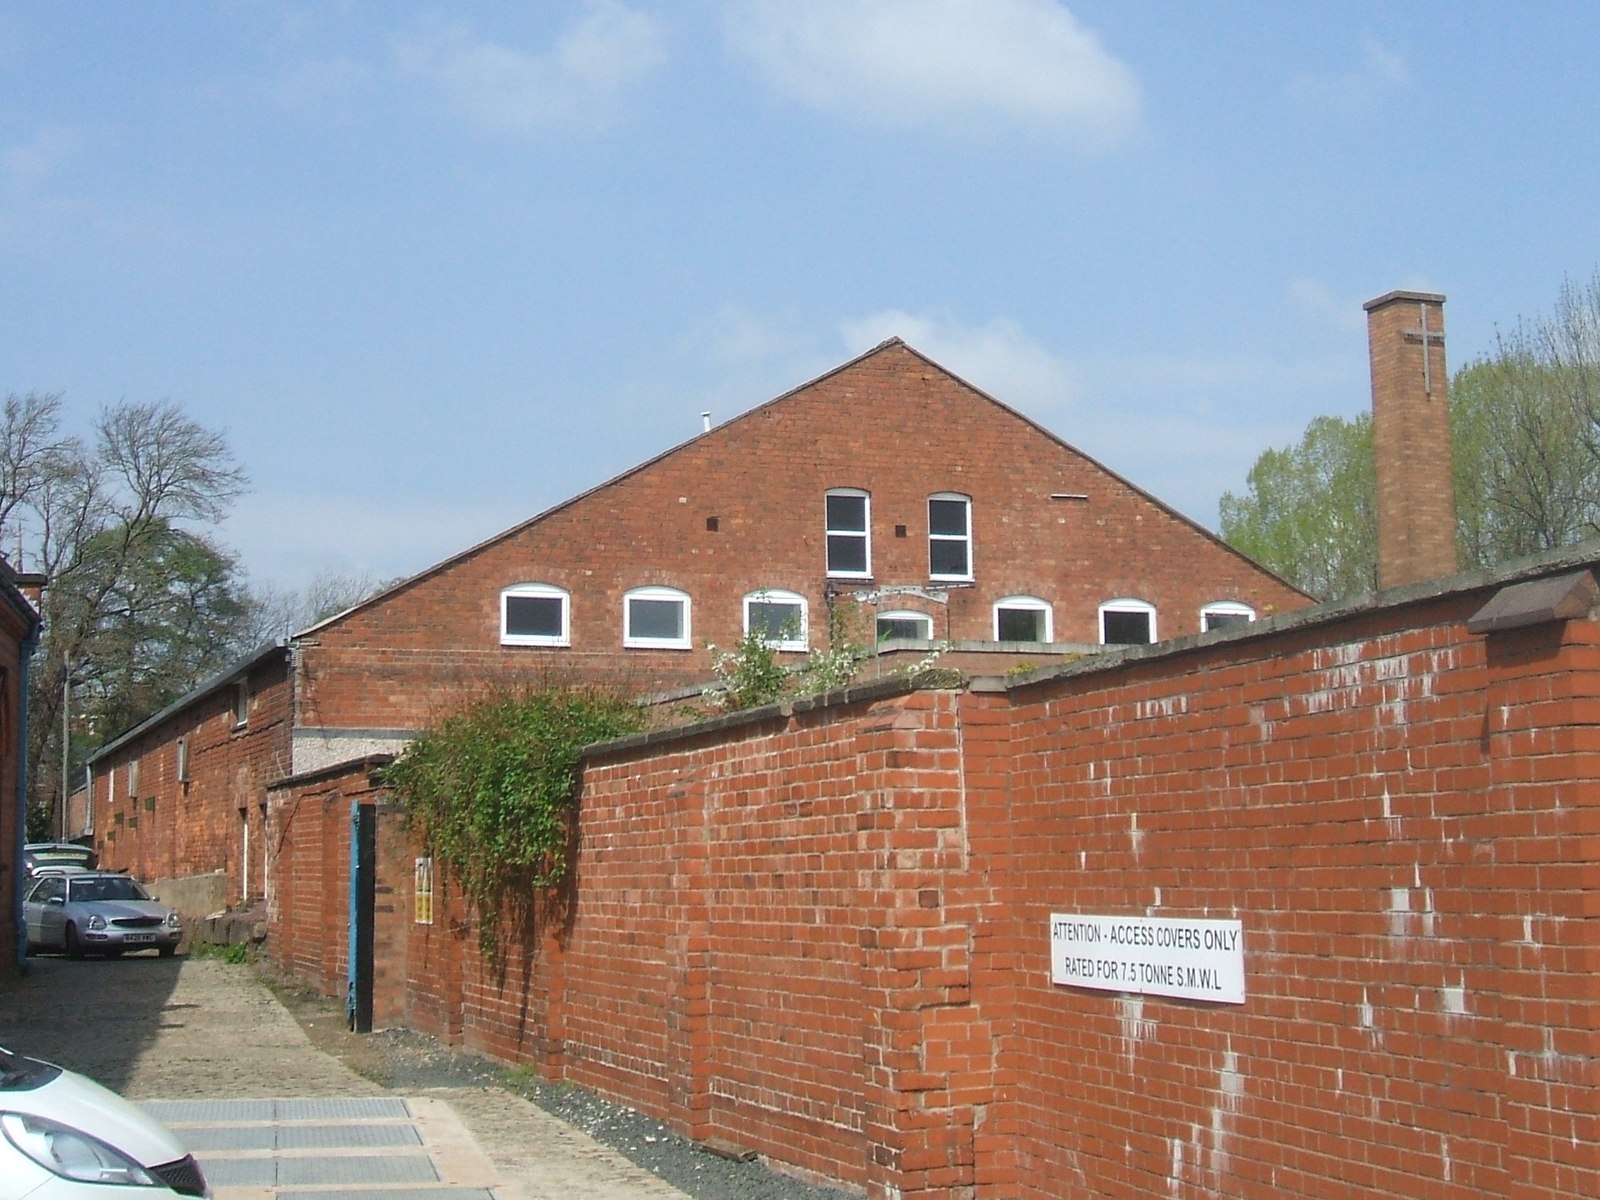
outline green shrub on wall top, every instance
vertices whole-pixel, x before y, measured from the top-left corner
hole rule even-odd
[[[620,694],[573,687],[556,687],[494,695],[473,703],[415,741],[385,770],[385,780],[400,802],[407,827],[418,833],[427,851],[456,882],[478,915],[480,950],[488,960],[497,957],[500,914],[507,900],[520,905],[532,890],[557,885],[566,874],[582,746],[638,730],[644,724],[640,710]]]

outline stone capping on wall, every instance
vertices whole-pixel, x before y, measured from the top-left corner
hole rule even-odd
[[[267,783],[266,790],[270,792],[301,787],[311,787],[323,782],[344,777],[358,771],[371,775],[394,761],[397,756],[388,752],[365,755],[297,774],[292,774]]]
[[[1467,621],[1468,630],[1476,635],[1586,617],[1600,601],[1600,589],[1591,570],[1583,570],[1564,575],[1514,584],[1501,589]]]
[[[708,718],[686,725],[643,732],[592,744],[583,750],[583,758],[601,758],[694,739],[706,735],[791,717],[826,708],[878,701],[926,689],[948,689],[964,686],[964,678],[960,672],[934,669],[910,675],[903,674],[859,684],[853,684],[818,695],[793,698],[776,703]]]

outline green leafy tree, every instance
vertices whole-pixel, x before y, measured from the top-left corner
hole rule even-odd
[[[221,435],[192,421],[171,403],[121,403],[100,412],[87,439],[63,433],[60,394],[7,395],[0,417],[0,531],[18,569],[43,573],[49,581],[43,597],[44,638],[31,678],[28,780],[31,828],[45,834],[62,796],[62,706],[77,688],[84,694],[72,703],[73,738],[82,747],[114,735],[187,690],[238,650],[228,633],[240,609],[235,563],[206,533],[242,491],[245,481]]]
[[[1220,501],[1221,533],[1224,540],[1310,594],[1324,600],[1335,600],[1373,589],[1376,584],[1376,517],[1371,418],[1366,413],[1351,420],[1329,416],[1314,418],[1298,445],[1264,452],[1250,470],[1246,494],[1225,493]]]
[[[1488,354],[1457,371],[1450,388],[1453,466],[1459,555],[1463,566],[1489,566],[1600,534],[1600,275],[1584,288],[1567,282],[1551,315],[1521,323]],[[1252,468],[1244,495],[1225,494],[1220,504],[1223,539],[1322,600],[1338,600],[1370,590],[1376,582],[1376,529],[1370,416],[1348,421],[1332,417],[1315,418],[1298,445],[1265,452]]]
[[[1463,565],[1487,566],[1572,543],[1600,531],[1600,459],[1585,436],[1589,424],[1578,397],[1565,385],[1562,372],[1517,345],[1502,345],[1497,354],[1474,362],[1456,375],[1450,390],[1453,464],[1459,552]]]

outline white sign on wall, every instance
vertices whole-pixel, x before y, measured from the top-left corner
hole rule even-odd
[[[1222,1003],[1243,1003],[1245,998],[1242,923],[1237,920],[1219,920],[1098,915],[1051,914],[1051,979],[1058,985],[1161,995]]]

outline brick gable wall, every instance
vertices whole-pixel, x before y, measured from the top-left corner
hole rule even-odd
[[[1052,602],[1056,642],[1098,643],[1098,605],[1113,598],[1138,597],[1157,606],[1160,637],[1198,632],[1201,606],[1219,600],[1243,601],[1264,615],[1300,607],[1306,599],[1130,485],[902,346],[893,343],[822,379],[764,406],[400,588],[388,597],[312,633],[301,650],[300,726],[399,732],[427,726],[444,709],[487,682],[565,676],[604,677],[638,693],[663,690],[709,678],[708,642],[728,647],[742,635],[743,596],[764,589],[786,589],[807,597],[813,646],[825,646],[829,624],[823,498],[830,488],[860,488],[871,492],[873,585],[929,585],[927,500],[937,492],[972,496],[974,586],[952,589],[948,606],[888,597],[879,607],[932,613],[935,640],[991,640],[994,602],[1011,595],[1036,595]],[[557,650],[499,645],[500,590],[525,581],[552,584],[571,593],[571,647]],[[653,585],[677,588],[692,597],[692,651],[623,649],[622,596],[631,588]],[[874,607],[841,600],[856,639],[871,645]]]

